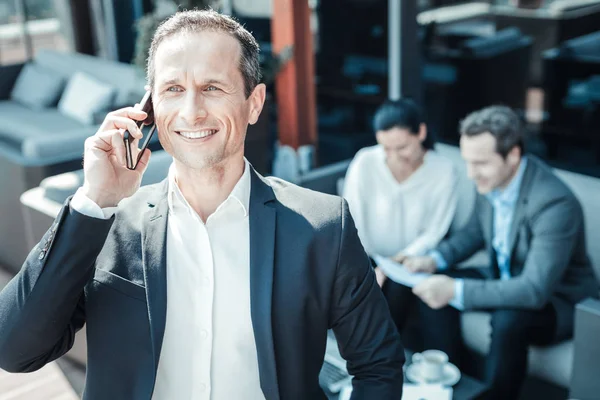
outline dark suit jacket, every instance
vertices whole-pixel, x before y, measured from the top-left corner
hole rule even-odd
[[[588,297],[598,296],[598,286],[586,249],[583,215],[580,203],[568,187],[541,160],[529,155],[513,217],[509,238],[511,253],[510,263],[512,279],[503,281],[499,277],[495,251],[492,246],[493,232],[493,207],[484,196],[478,194],[473,215],[466,227],[441,243],[437,249],[451,266],[467,258],[485,246],[490,257],[490,275],[497,279],[487,280],[466,279],[464,286],[464,304],[466,309],[489,309],[506,308],[541,309],[551,300],[557,312],[557,339],[563,339],[572,333],[575,304]]]
[[[30,254],[20,272],[0,294],[0,367],[13,372],[33,371],[62,355],[72,346],[75,332],[87,323],[88,364],[84,399],[151,399],[165,327],[166,311],[166,270],[167,180],[159,184],[141,188],[135,195],[120,204],[117,214],[110,220],[93,219],[73,211],[67,203],[51,228]],[[343,356],[347,359],[349,372],[355,376],[353,399],[400,399],[402,391],[403,348],[367,257],[360,243],[346,203],[341,198],[310,191],[273,178],[264,179],[252,170],[250,205],[250,263],[251,313],[257,348],[261,387],[266,399],[314,399],[325,398],[317,380],[324,356],[328,327],[334,330]]]

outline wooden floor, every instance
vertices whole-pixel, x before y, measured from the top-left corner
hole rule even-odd
[[[41,369],[35,372],[23,374],[14,374],[6,372],[0,369],[0,400],[76,400],[78,397],[56,362],[52,362]],[[2,289],[11,278],[10,274],[0,266],[0,289]]]

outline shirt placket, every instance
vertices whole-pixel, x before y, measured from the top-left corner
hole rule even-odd
[[[194,381],[194,391],[198,398],[210,400],[211,386],[211,366],[213,335],[214,283],[214,259],[211,247],[209,233],[205,224],[201,224],[199,237],[200,241],[199,246],[200,251],[199,254],[199,279],[200,285],[196,291],[197,295],[195,299],[199,313],[196,317],[196,327],[194,336],[195,340],[198,345],[198,354],[195,355],[197,370],[194,375],[196,379]]]
[[[496,245],[496,249],[498,262],[498,266],[500,271],[500,279],[505,280],[510,279],[509,256],[508,243],[508,234],[510,227],[510,209],[506,207],[499,201],[496,203],[497,221],[498,230],[496,234],[497,238]]]

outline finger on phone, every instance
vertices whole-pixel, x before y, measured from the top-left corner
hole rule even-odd
[[[147,113],[134,107],[128,107],[120,109],[110,112],[107,117],[110,116],[123,117],[139,121],[142,121],[148,117]]]
[[[105,153],[114,152],[120,165],[126,163],[124,145],[120,131],[116,129],[107,131],[103,131],[101,135],[96,135],[91,137],[86,140],[86,151],[88,149],[92,151],[101,151]]]
[[[116,116],[107,117],[106,122],[109,125],[105,127],[105,130],[120,129],[124,130],[128,130],[133,137],[140,140],[143,136],[142,132],[134,121],[128,118],[120,116]]]
[[[126,151],[124,142],[123,142],[121,133],[117,130],[111,137],[111,145],[114,150],[120,165],[126,166]]]

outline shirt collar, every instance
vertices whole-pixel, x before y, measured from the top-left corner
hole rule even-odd
[[[494,203],[499,203],[507,205],[511,205],[516,202],[519,194],[522,181],[527,164],[527,157],[525,156],[521,159],[517,174],[513,178],[504,190],[496,189],[489,193],[487,196],[490,201]]]
[[[248,215],[251,185],[250,166],[248,160],[244,157],[244,173],[234,187],[232,191],[225,201],[217,208],[217,210],[230,199],[237,201],[240,205],[244,213],[244,218]],[[176,181],[176,172],[175,163],[173,162],[169,168],[168,179],[168,191],[167,198],[169,210],[172,213],[176,204],[181,205],[191,211],[191,207],[181,192]]]

